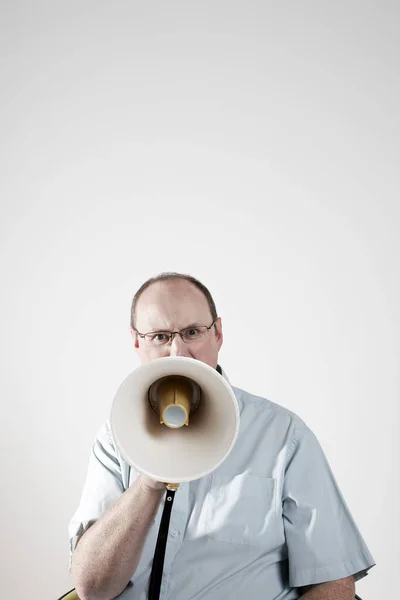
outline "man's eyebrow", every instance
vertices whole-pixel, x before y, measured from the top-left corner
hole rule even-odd
[[[172,331],[166,328],[154,328],[150,330],[149,329],[148,333],[164,332],[168,332]],[[179,330],[181,331],[194,327],[198,327],[202,325],[198,322],[194,322],[188,325]]]

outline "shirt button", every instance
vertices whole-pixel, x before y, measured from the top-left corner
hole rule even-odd
[[[173,537],[177,537],[179,534],[180,533],[176,530],[172,530],[171,532],[171,536]]]

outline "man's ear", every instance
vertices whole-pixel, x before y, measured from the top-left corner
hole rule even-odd
[[[130,328],[131,335],[134,343],[134,347],[137,352],[139,348],[139,340],[137,332],[134,329]]]
[[[215,332],[218,351],[221,348],[223,341],[222,320],[221,317],[218,317],[215,323],[215,327],[216,331]]]

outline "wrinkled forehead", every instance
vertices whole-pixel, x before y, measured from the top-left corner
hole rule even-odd
[[[178,330],[191,325],[210,325],[212,320],[210,309],[206,298],[202,292],[191,283],[180,280],[155,282],[142,293],[137,303],[136,310],[136,328],[143,333],[153,330]]]

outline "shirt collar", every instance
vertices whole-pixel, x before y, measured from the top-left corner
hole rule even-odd
[[[230,382],[225,372],[219,364],[218,363],[216,369],[221,376],[229,383],[231,383]]]

